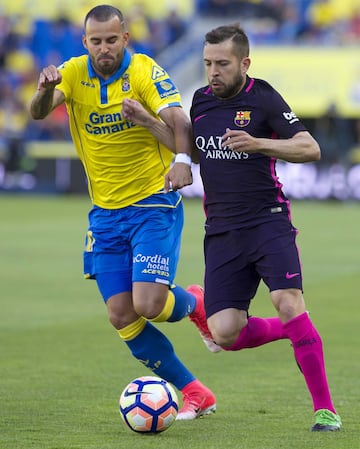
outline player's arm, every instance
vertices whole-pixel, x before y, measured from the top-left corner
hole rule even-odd
[[[132,99],[126,98],[123,102],[123,106],[122,110],[124,118],[148,129],[154,136],[158,140],[175,154],[176,154],[176,147],[174,133],[170,126],[169,126],[164,122],[153,116],[137,101]],[[196,163],[198,162],[198,155],[192,139],[192,161]]]
[[[123,117],[132,122],[140,126],[147,128],[155,138],[174,153],[176,148],[175,143],[174,134],[171,128],[166,123],[151,115],[138,101],[128,98],[123,99],[122,111]]]
[[[308,131],[303,131],[296,133],[293,137],[286,139],[278,139],[256,138],[244,131],[240,131],[227,129],[225,133],[222,137],[222,146],[230,148],[233,151],[251,153],[262,153],[268,156],[280,159],[289,162],[299,163],[306,162],[316,161],[320,160],[321,154],[320,148],[317,142]]]
[[[170,128],[174,135],[175,153],[176,154],[173,166],[170,171],[166,174],[164,188],[166,192],[170,188],[176,190],[188,185],[192,184],[192,176],[191,167],[193,148],[194,146],[192,128],[190,120],[181,107],[169,107],[160,111],[159,115],[163,122]]]
[[[174,189],[178,189],[192,183],[191,166],[191,156],[195,163],[197,155],[193,142],[192,127],[190,121],[181,107],[171,107],[165,108],[159,113],[161,120],[151,115],[138,101],[131,99],[124,99],[123,103],[122,112],[124,117],[140,126],[147,128],[154,136],[159,141],[172,151],[176,155],[181,154],[175,157],[175,163],[172,169],[165,177],[165,191],[169,190],[170,186]]]
[[[62,79],[61,73],[58,70],[53,64],[44,68],[40,74],[39,77],[37,90],[31,101],[30,108],[30,113],[33,119],[43,119],[54,109],[65,101],[64,93],[54,87],[60,83]]]

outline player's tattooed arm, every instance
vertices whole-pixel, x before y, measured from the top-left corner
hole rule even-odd
[[[43,119],[54,109],[65,101],[65,95],[54,87],[60,83],[62,78],[60,72],[53,64],[49,66],[44,68],[40,74],[39,77],[37,90],[31,101],[30,108],[30,113],[33,119]]]

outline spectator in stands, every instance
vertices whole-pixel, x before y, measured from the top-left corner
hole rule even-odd
[[[132,37],[131,42],[131,46],[134,52],[139,53],[143,53],[149,56],[153,57],[155,54],[155,49],[152,36],[151,27],[151,23],[149,17],[146,15],[144,7],[142,3],[135,3],[132,7],[128,15],[128,24],[129,32]]]
[[[334,8],[332,4],[331,0],[314,0],[308,11],[309,21],[310,25],[311,41],[322,42],[329,44],[330,42],[333,43],[333,38],[335,30],[337,19]]]
[[[187,30],[187,23],[184,19],[178,12],[176,8],[171,8],[168,14],[165,18],[163,22],[164,22],[164,26],[166,30],[166,39],[167,45],[172,45],[182,37],[183,37]]]
[[[328,0],[197,0],[196,14],[232,17],[235,13],[245,22],[251,20],[251,40],[259,44],[266,45],[271,42],[277,44],[309,44],[325,42],[329,44],[356,43],[360,41],[360,8],[354,4],[353,11],[348,17],[344,14],[341,22],[336,18],[337,11]],[[40,17],[34,18],[20,9],[15,10],[15,1],[11,11],[16,11],[12,16],[0,15],[0,74],[4,73],[11,83],[14,92],[20,89],[19,100],[26,101],[29,81],[12,70],[8,62],[15,57],[18,65],[27,65],[29,49],[37,69],[51,61],[56,63],[84,52],[81,43],[82,27],[79,23],[79,10],[83,9],[82,2],[75,0],[70,11],[64,6],[61,13],[50,17]],[[134,50],[157,56],[166,47],[171,45],[186,33],[190,21],[171,6],[168,14],[156,19],[150,18],[145,7],[148,3],[138,1],[132,9],[130,27],[134,38],[131,44]],[[68,133],[62,134],[66,126],[64,114],[60,114],[61,122],[53,115],[40,125],[32,125],[31,136],[44,139],[51,139],[63,135],[68,140]],[[355,102],[359,97],[358,91],[354,90]],[[7,10],[8,3],[4,3],[3,11]]]
[[[241,18],[244,20],[250,17],[256,17],[262,14],[262,10],[267,8],[266,1],[258,0],[198,0],[197,4],[197,8],[199,13],[206,16],[219,17],[233,17],[234,14],[241,14]]]
[[[355,7],[352,14],[351,15],[348,22],[348,31],[347,29],[348,35],[348,42],[358,42],[360,39],[360,5],[356,7]]]
[[[14,93],[11,84],[4,76],[0,84],[0,134],[2,138],[2,143],[4,150],[3,160],[5,173],[4,178],[4,184],[6,188],[17,187],[21,173],[21,165],[24,154],[24,137],[28,121],[28,114],[24,105]]]
[[[354,137],[354,141],[351,147],[348,155],[349,157],[348,161],[352,164],[360,164],[360,119],[355,119],[353,122]]]
[[[315,120],[313,132],[314,137],[318,142],[322,151],[322,159],[321,163],[327,165],[340,162],[345,162],[348,158],[348,153],[352,144],[353,139],[352,138],[351,123],[339,114],[337,109],[336,104],[331,104],[322,116]]]
[[[298,4],[291,2],[284,2],[283,6],[280,13],[280,22],[278,26],[277,34],[278,42],[286,44],[294,44],[297,40],[301,31],[300,9]]]

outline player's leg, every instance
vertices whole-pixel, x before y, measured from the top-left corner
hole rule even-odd
[[[134,283],[133,292],[134,306],[138,314],[146,317],[154,322],[161,322],[166,321],[171,322],[178,321],[188,315],[193,320],[199,319],[203,321],[206,332],[202,334],[203,339],[209,350],[216,353],[222,349],[214,343],[206,325],[203,302],[203,294],[201,289],[200,296],[196,290],[191,288],[184,290],[181,286],[173,284],[179,257],[181,236],[183,224],[183,209],[178,193],[173,192],[165,196],[154,195],[145,201],[152,201],[156,204],[162,204],[161,201],[168,201],[172,207],[166,207],[148,208],[144,210],[140,210],[142,223],[141,228],[140,240],[137,239],[139,232],[134,238],[132,243],[134,254]],[[139,210],[133,212],[138,215]]]
[[[125,235],[131,233],[133,225],[124,230],[121,239],[118,233],[114,233],[114,229],[123,228],[124,218],[128,211],[114,211],[110,214],[96,207],[89,215],[90,224],[85,246],[84,259],[84,273],[87,278],[96,280],[98,287],[107,306],[110,321],[117,330],[119,335],[129,348],[134,357],[158,375],[170,382],[183,393],[185,406],[189,402],[188,398],[195,398],[192,409],[179,410],[179,419],[191,419],[210,413],[216,409],[215,397],[212,392],[198,381],[195,377],[182,363],[178,358],[170,341],[148,321],[136,313],[133,307],[132,288],[133,254]]]
[[[182,394],[182,406],[177,416],[177,420],[189,420],[210,414],[216,410],[216,399],[212,391],[199,381],[177,356],[169,339],[151,323],[143,318],[140,318],[143,327],[139,333],[133,332],[133,326],[129,326],[118,331],[120,336],[125,342],[136,359],[145,364],[151,371],[174,385]]]
[[[179,258],[181,237],[183,225],[183,207],[179,193],[172,192],[166,195],[153,195],[138,203],[140,207],[134,208],[132,222],[138,223],[137,231],[132,238],[134,268],[133,275],[133,295],[134,307],[138,314],[146,317],[154,322],[176,322],[189,315],[191,319],[204,316],[203,295],[198,296],[191,288],[186,290],[180,286],[173,283]],[[222,350],[213,342],[209,330],[203,337],[204,342],[211,351],[216,352]]]
[[[133,283],[133,290],[134,306],[139,315],[141,315],[154,322],[174,322],[179,321],[193,311],[196,303],[195,297],[181,287],[173,284],[171,286],[153,281],[149,281],[149,276],[147,276],[148,281],[144,282],[138,281]]]
[[[305,380],[312,399],[316,422],[312,428],[313,431],[330,431],[339,430],[341,426],[341,422],[340,418],[337,414],[331,398],[326,372],[324,359],[322,339],[306,311],[302,293],[300,290],[293,289],[291,290],[279,290],[271,292],[272,300],[280,315],[284,321],[284,329],[292,344],[295,358]]]
[[[279,317],[262,318],[258,317],[248,317],[248,311],[251,298],[255,295],[259,284],[260,278],[253,265],[248,262],[249,258],[248,254],[251,249],[249,244],[252,240],[251,236],[247,236],[244,240],[240,231],[232,231],[220,235],[206,236],[204,245],[206,269],[205,274],[205,304],[209,327],[216,343],[228,350],[237,350],[259,346],[285,337]]]
[[[271,342],[286,338],[282,325],[278,317],[271,317],[265,318],[252,316],[248,318],[247,311],[233,308],[228,308],[215,313],[208,318],[209,327],[214,337],[214,341],[221,346],[224,350],[231,351],[237,351],[248,348],[255,348]]]
[[[284,332],[291,341],[298,366],[303,374],[311,396],[316,414],[316,423],[311,430],[318,431],[340,430],[341,421],[337,416],[332,402],[327,380],[324,361],[322,340],[305,309],[305,304],[302,292],[302,279],[301,264],[298,249],[295,243],[297,232],[290,223],[284,223],[280,227],[276,225],[272,232],[275,236],[267,243],[265,250],[267,254],[260,268],[264,282],[269,286],[271,299],[283,324]]]
[[[133,212],[132,223],[138,221],[140,226],[137,233],[132,235],[131,242],[133,257],[133,271],[132,275],[133,283],[133,304],[137,314],[144,317],[153,322],[170,322],[179,321],[194,310],[196,303],[195,297],[182,288],[173,284],[179,257],[181,235],[183,223],[183,213],[182,204],[178,193],[174,192],[168,195],[155,195],[147,200],[159,205],[163,201],[170,202],[161,207],[134,208]],[[157,364],[162,356],[161,363],[154,371],[174,384],[183,394],[183,405],[176,419],[190,419],[210,413],[216,409],[216,402],[214,394],[191,374],[189,370],[178,359],[171,344],[161,332],[148,322],[143,332],[147,347],[147,352],[153,351],[154,360]],[[133,339],[128,345],[139,358],[143,353],[144,345]],[[161,341],[164,352],[160,353],[157,347]]]
[[[223,349],[219,345],[215,343],[213,336],[210,331],[208,326],[207,321],[204,302],[204,292],[203,288],[199,285],[190,285],[186,290],[193,295],[196,300],[196,307],[189,315],[190,320],[194,323],[198,330],[202,339],[208,350],[214,353],[220,352]]]
[[[183,395],[183,406],[178,414],[178,419],[194,419],[200,416],[207,415],[216,410],[216,402],[214,394],[196,378],[177,356],[169,339],[150,322],[136,313],[133,308],[131,292],[127,291],[119,293],[114,292],[131,287],[131,273],[128,277],[130,282],[127,288],[125,285],[126,281],[125,273],[113,273],[101,273],[96,276],[97,284],[107,306],[110,321],[117,331],[120,337],[128,347],[134,357],[154,373],[172,383]]]
[[[131,236],[131,245],[133,253],[133,295],[134,307],[137,313],[155,322],[167,321],[171,322],[178,321],[191,313],[195,309],[196,301],[193,295],[174,283],[179,258],[181,239],[184,219],[181,198],[178,192],[171,192],[167,194],[154,195],[138,203],[139,207],[132,208],[132,223],[137,223],[136,231]]]

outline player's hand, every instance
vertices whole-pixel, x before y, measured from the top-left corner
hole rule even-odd
[[[259,151],[258,143],[258,139],[255,138],[248,133],[244,131],[232,130],[227,128],[225,133],[222,137],[222,147],[224,148],[226,147],[233,151],[238,152],[246,152],[251,153]]]
[[[147,127],[148,122],[151,117],[148,111],[137,101],[129,98],[124,98],[122,105],[122,114],[124,118],[140,126]]]
[[[170,190],[177,190],[182,188],[188,185],[191,185],[193,181],[192,175],[191,168],[188,164],[178,162],[174,163],[172,167],[165,177],[164,187],[164,191],[167,192]]]
[[[39,77],[38,86],[38,90],[44,89],[49,90],[51,90],[55,88],[55,86],[61,82],[62,78],[61,74],[57,68],[53,65],[49,65],[42,70]]]

